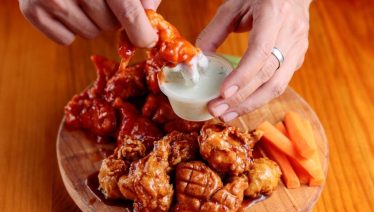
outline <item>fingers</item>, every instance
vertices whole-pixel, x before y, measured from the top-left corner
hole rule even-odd
[[[221,88],[221,97],[228,98],[232,96],[237,92],[245,87],[250,80],[259,72],[271,54],[271,50],[275,45],[278,34],[280,30],[280,27],[283,22],[283,18],[279,18],[269,7],[261,7],[262,11],[258,14],[260,15],[253,14],[253,26],[251,34],[249,41],[249,46],[247,50],[235,71],[232,72],[225,80]]]
[[[24,7],[25,5],[20,4],[21,10],[25,17],[34,25],[40,30],[49,38],[57,43],[64,45],[68,45],[72,43],[75,39],[75,35],[62,24],[58,21],[54,19],[42,8],[34,6],[32,7],[27,7],[27,9]]]
[[[303,40],[293,46],[288,55],[297,56],[299,59],[294,59],[286,60],[282,65],[275,73],[272,78],[260,87],[248,97],[240,104],[237,107],[231,108],[220,117],[224,122],[230,121],[235,118],[242,114],[247,113],[265,104],[274,98],[277,97],[283,93],[287,87],[288,83],[291,79],[296,68],[299,63],[303,59],[302,55],[304,55],[307,49],[308,44]]]
[[[96,37],[100,32],[100,31],[96,26],[90,19],[74,1],[64,1],[64,8],[56,7],[57,3],[63,0],[55,0],[53,1],[49,1],[54,3],[48,3],[42,4],[42,7],[68,28],[72,32],[84,38],[91,39]]]
[[[138,0],[106,0],[109,6],[121,24],[125,29],[128,36],[130,40],[134,45],[138,47],[149,48],[154,46],[158,40],[158,36],[156,31],[152,27],[145,13],[142,3]]]
[[[264,64],[258,72],[251,78],[233,95],[228,98],[224,99],[217,99],[211,102],[210,104],[212,108],[221,104],[224,103],[230,107],[234,107],[239,104],[243,101],[258,88],[263,84],[269,80],[274,74],[279,65],[277,58],[272,54],[266,59]],[[276,39],[276,43],[275,47],[279,49],[283,55],[287,55],[290,48],[294,45],[294,41],[298,41],[297,36],[298,38],[299,34],[293,32],[291,24],[293,23],[286,22],[280,30]],[[216,116],[220,116],[219,112],[223,111],[212,110],[213,114]],[[243,74],[239,77],[241,78],[245,77],[245,74]]]
[[[141,2],[143,6],[144,9],[151,9],[156,11],[161,2],[161,0],[141,0]]]
[[[105,1],[101,0],[79,0],[79,4],[92,21],[101,29],[105,31],[112,31],[118,28],[119,28],[120,25],[116,18]]]
[[[218,10],[216,14],[209,24],[205,28],[198,37],[196,41],[196,45],[204,51],[213,52],[218,48],[227,37],[229,33],[233,31],[235,27],[235,23],[238,15],[234,8],[229,1],[226,1]]]

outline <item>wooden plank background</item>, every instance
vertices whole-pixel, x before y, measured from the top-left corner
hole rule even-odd
[[[106,33],[94,40],[90,41],[79,39],[72,45],[68,47],[59,46],[48,40],[30,25],[19,13],[17,0],[1,0],[0,6],[0,211],[74,211],[78,209],[68,195],[62,183],[56,163],[55,141],[59,123],[63,114],[63,107],[73,94],[80,91],[94,79],[95,74],[89,59],[90,54],[100,54],[115,58],[116,37],[114,33]],[[312,3],[311,14],[310,47],[303,66],[295,75],[290,85],[305,98],[315,110],[325,128],[330,144],[330,163],[326,187],[314,210],[319,211],[374,211],[374,135],[371,128],[374,124],[374,6],[371,0],[322,0]],[[209,21],[221,1],[217,0],[204,1],[200,0],[164,0],[159,11],[168,19],[179,28],[182,34],[192,41]],[[218,51],[239,56],[246,50],[248,33],[231,35]]]

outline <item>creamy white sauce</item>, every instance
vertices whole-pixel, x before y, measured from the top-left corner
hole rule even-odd
[[[178,68],[180,69],[173,68],[164,67],[163,72],[164,76],[164,80],[161,84],[161,88],[166,95],[170,98],[184,99],[195,100],[203,100],[212,99],[218,96],[222,82],[231,70],[231,67],[229,63],[223,59],[216,56],[211,56],[203,57],[201,56],[193,59],[196,61],[192,61],[193,66],[187,66],[191,68],[186,70],[181,69],[186,67],[183,67],[187,65],[180,65]]]
[[[167,69],[173,72],[180,72],[185,80],[187,84],[194,84],[198,83],[200,77],[200,73],[205,71],[204,70],[208,67],[208,60],[206,56],[201,52],[195,56],[187,63],[181,63],[177,65],[174,67],[167,67]]]

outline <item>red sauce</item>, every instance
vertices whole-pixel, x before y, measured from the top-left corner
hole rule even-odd
[[[130,201],[122,199],[116,199],[118,200],[112,199],[106,199],[99,189],[98,174],[99,172],[97,171],[88,176],[86,180],[86,184],[95,196],[96,197],[89,200],[89,204],[94,204],[98,201],[99,201],[107,205],[114,206],[118,206],[130,209],[131,211],[132,209],[132,201]]]
[[[159,36],[159,40],[155,47],[153,52],[153,56],[160,60],[164,61],[167,65],[171,66],[175,65],[179,63],[186,62],[190,61],[195,55],[197,55],[200,50],[194,46],[189,42],[181,36],[177,29],[171,24],[164,19],[161,15],[152,10],[146,10],[147,15],[152,25],[157,31]]]

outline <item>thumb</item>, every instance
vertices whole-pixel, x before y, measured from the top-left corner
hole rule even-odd
[[[221,6],[220,6],[216,14],[209,24],[205,28],[199,35],[196,41],[196,45],[204,51],[215,52],[218,47],[220,46],[230,33],[234,30],[237,17],[236,13],[232,10],[231,1],[227,1]]]
[[[130,40],[134,46],[145,48],[149,48],[154,46],[158,40],[158,36],[156,31],[151,25],[144,10],[142,3],[138,0],[106,0],[109,6],[121,24],[124,28]]]

